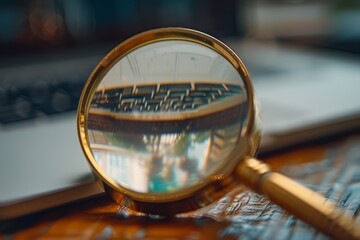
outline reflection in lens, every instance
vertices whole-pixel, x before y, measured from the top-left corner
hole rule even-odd
[[[144,193],[168,193],[198,184],[204,179],[216,173],[228,163],[228,155],[240,144],[242,129],[247,119],[247,97],[241,77],[231,64],[215,51],[194,43],[183,41],[168,41],[149,44],[132,52],[117,62],[103,78],[92,98],[88,116],[88,139],[96,162],[107,175],[123,187],[133,191]]]

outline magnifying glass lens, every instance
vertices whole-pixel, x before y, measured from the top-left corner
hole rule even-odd
[[[228,158],[234,150],[240,148],[248,119],[249,100],[244,82],[237,69],[219,53],[198,43],[184,40],[170,40],[147,44],[132,51],[114,62],[98,83],[92,97],[88,114],[87,133],[91,151],[101,171],[116,184],[130,191],[153,195],[169,196],[190,188],[197,189],[207,180],[225,171],[237,162]]]

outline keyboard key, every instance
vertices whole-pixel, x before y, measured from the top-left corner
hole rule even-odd
[[[169,96],[169,94],[164,92],[157,92],[153,97],[153,99],[164,100]]]
[[[121,97],[121,101],[119,102],[126,101],[131,101],[135,103],[144,103],[146,98],[143,96],[135,96],[131,95],[129,96],[125,96]]]
[[[43,81],[38,81],[32,86],[28,89],[27,88],[26,93],[33,103],[38,105],[43,104],[47,101],[48,101],[50,95],[50,91],[49,87],[47,83]]]
[[[146,85],[144,86],[138,86],[135,88],[134,95],[138,95],[149,96],[153,95],[157,88],[157,85]]]
[[[225,90],[224,86],[222,84],[208,83],[198,83],[196,84],[195,85],[195,90],[201,92],[212,92],[220,90],[221,91]]]
[[[69,93],[63,90],[57,90],[53,95],[51,99],[51,103],[52,109],[56,112],[64,112],[62,111],[70,110],[71,104],[71,97]]]
[[[207,96],[207,93],[203,91],[190,91],[187,95],[187,96],[192,97],[203,97]]]
[[[185,96],[185,93],[183,92],[170,92],[168,96],[169,99],[174,98],[181,98]]]
[[[137,111],[142,112],[144,108],[144,105],[140,104],[136,104],[134,105],[133,105],[131,110],[133,111]]]
[[[33,118],[36,116],[34,111],[33,106],[27,97],[23,96],[19,96],[19,97],[9,104],[4,105],[0,107],[0,122],[5,123],[9,123],[23,120]]]
[[[187,84],[161,84],[160,88],[160,92],[168,92],[166,91],[175,92],[182,92],[186,93],[186,90],[190,90],[191,88],[191,84],[189,83]]]
[[[195,97],[197,98],[193,98],[193,103],[197,105],[204,105],[209,103],[209,97]]]
[[[19,97],[15,102],[13,106],[14,106],[14,110],[17,115],[23,118],[27,118],[30,117],[32,110],[32,105],[28,98],[24,97]]]
[[[123,88],[122,95],[123,97],[128,96],[134,95],[132,94],[133,92],[133,87],[125,87],[127,88]]]
[[[117,109],[122,112],[126,112],[131,111],[131,110],[133,106],[133,102],[122,102],[120,106],[121,107]]]
[[[239,92],[243,91],[241,87],[242,86],[230,84],[226,84],[226,86],[229,90],[229,91],[238,93]]]

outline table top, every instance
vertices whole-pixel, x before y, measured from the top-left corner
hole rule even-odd
[[[266,197],[252,191],[243,186],[239,186],[217,202],[205,208],[190,213],[180,214],[172,218],[166,218],[158,216],[146,216],[140,213],[133,212],[115,203],[106,195],[71,204],[20,218],[0,223],[0,238],[9,239],[30,239],[67,238],[83,239],[96,238],[137,239],[237,239],[243,237],[251,239],[327,239],[327,237],[283,210],[278,206],[274,204]],[[273,169],[286,175],[321,193],[336,203],[360,222],[360,133],[353,133],[303,145],[265,156],[262,159],[269,163]]]

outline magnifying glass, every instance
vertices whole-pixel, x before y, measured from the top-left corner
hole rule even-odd
[[[115,201],[131,209],[149,214],[172,215],[197,209],[209,205],[239,184],[243,184],[260,193],[265,194],[274,202],[316,228],[332,237],[341,239],[360,238],[360,234],[354,219],[347,215],[320,195],[278,173],[272,172],[267,165],[254,157],[258,149],[261,135],[261,124],[254,98],[254,92],[248,72],[238,56],[222,42],[206,34],[189,29],[177,28],[164,28],[144,32],[125,41],[116,47],[98,64],[87,81],[80,100],[77,119],[80,143],[91,167],[100,184]]]

